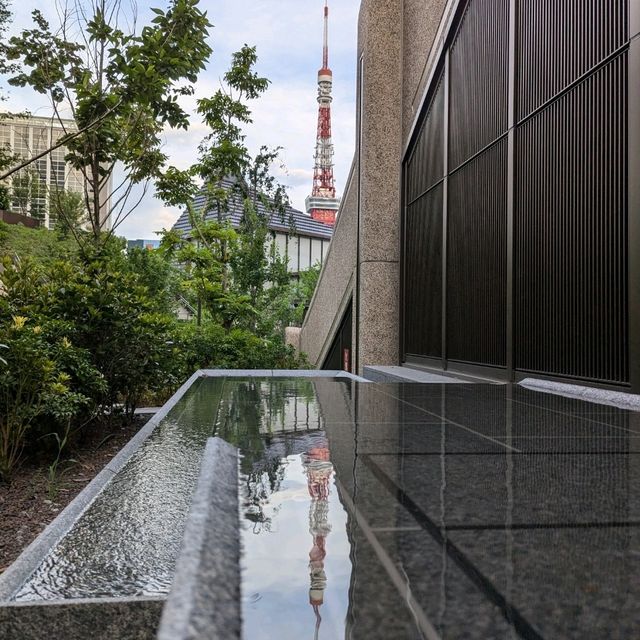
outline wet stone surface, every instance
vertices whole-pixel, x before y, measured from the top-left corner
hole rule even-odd
[[[325,379],[268,379],[210,378],[197,382],[20,591],[19,599],[167,594],[206,438],[215,435],[237,446],[241,453],[239,477],[243,632],[244,638],[395,638],[640,638],[640,413],[549,395],[518,387],[464,384],[366,384]]]

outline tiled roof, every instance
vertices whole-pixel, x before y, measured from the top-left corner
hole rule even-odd
[[[313,219],[304,213],[289,206],[285,214],[275,213],[270,213],[269,228],[274,231],[279,231],[296,235],[323,239],[327,240],[331,239],[333,232],[333,227]],[[241,221],[243,213],[243,207],[241,199],[236,196],[229,198],[228,210],[222,214],[224,219],[230,221],[233,227],[237,228]],[[188,214],[185,210],[174,225],[173,229],[188,234],[191,229]],[[203,210],[207,196],[203,193],[195,197],[194,204],[196,210]],[[217,219],[217,212],[209,211],[205,216],[207,220]],[[231,190],[233,184],[232,180],[224,180],[221,185]],[[258,202],[258,212],[265,214],[265,207]],[[292,231],[292,222],[294,227]]]

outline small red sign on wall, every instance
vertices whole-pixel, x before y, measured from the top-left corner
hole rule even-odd
[[[350,349],[348,348],[343,348],[342,358],[343,364],[343,370],[349,372],[351,372],[350,356]]]

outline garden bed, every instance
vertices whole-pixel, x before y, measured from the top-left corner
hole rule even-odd
[[[0,484],[0,561],[0,575],[60,512],[104,467],[147,421],[151,415],[141,415],[130,424],[114,428],[105,441],[105,430],[95,430],[96,437],[89,439],[69,452],[67,457],[76,461],[60,465],[64,471],[52,482],[49,477],[49,459],[21,467],[16,473],[10,486]]]

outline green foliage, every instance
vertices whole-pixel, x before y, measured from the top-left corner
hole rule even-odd
[[[161,149],[163,127],[188,128],[188,115],[178,102],[178,97],[193,94],[193,84],[212,51],[206,41],[210,24],[205,14],[198,7],[198,0],[169,0],[167,9],[151,9],[155,15],[150,24],[130,33],[124,31],[118,21],[126,22],[120,0],[95,0],[89,3],[80,1],[74,12],[60,12],[61,24],[52,27],[38,9],[32,13],[33,26],[10,39],[2,49],[7,58],[21,67],[9,80],[12,85],[31,88],[48,96],[56,115],[64,104],[72,113],[79,131],[65,136],[64,143],[68,150],[66,160],[83,173],[90,186],[89,219],[95,243],[102,239],[101,198],[111,195],[111,217],[114,228],[135,208],[126,206],[131,185],[149,180],[157,176],[166,159]],[[117,163],[122,168],[125,176],[122,184],[115,182],[112,194],[106,194],[104,188]],[[76,42],[69,39],[70,33],[84,33]]]
[[[160,247],[165,254],[181,266],[183,275],[182,286],[186,295],[193,295],[205,309],[209,319],[227,329],[231,328],[237,319],[253,313],[249,297],[232,286],[230,267],[231,256],[237,250],[238,240],[236,232],[229,224],[212,221],[205,221],[198,212],[192,211],[190,218],[194,227],[198,229],[197,242],[192,242],[175,232],[164,232]]]
[[[122,258],[117,254],[99,256],[73,264],[65,261],[52,262],[45,267],[28,259],[12,262],[6,258],[0,280],[6,294],[0,298],[0,339],[9,347],[0,379],[1,408],[4,419],[0,424],[0,474],[7,477],[17,462],[24,446],[33,445],[36,438],[43,435],[41,425],[46,424],[46,433],[62,433],[73,423],[79,429],[98,412],[112,415],[114,406],[121,404],[127,416],[131,416],[138,400],[144,393],[177,384],[177,380],[173,374],[171,338],[175,320],[156,311],[145,287],[140,285],[135,275],[120,269]]]
[[[290,282],[285,261],[271,240],[267,219],[275,212],[283,216],[288,204],[286,193],[269,173],[279,151],[262,148],[254,158],[247,151],[242,127],[252,121],[246,101],[258,98],[269,84],[255,72],[256,50],[247,46],[233,56],[225,87],[208,99],[198,101],[198,111],[211,131],[201,145],[198,162],[186,172],[170,167],[159,176],[165,159],[160,149],[160,134],[164,126],[187,127],[187,114],[177,105],[177,96],[192,93],[192,84],[210,52],[205,40],[209,23],[194,0],[170,0],[168,12],[154,8],[155,18],[136,35],[127,35],[106,18],[119,0],[95,0],[86,22],[87,41],[69,42],[36,11],[33,28],[12,39],[1,51],[23,66],[10,82],[48,94],[56,110],[62,101],[71,102],[80,134],[67,136],[68,160],[85,174],[95,195],[118,163],[124,164],[127,185],[158,178],[158,192],[167,203],[187,206],[194,231],[192,240],[165,231],[160,251],[124,250],[124,242],[100,230],[100,203],[94,197],[89,213],[93,242],[87,243],[80,224],[80,203],[61,191],[54,200],[57,233],[0,225],[0,253],[5,257],[0,275],[0,343],[8,346],[0,363],[0,410],[0,473],[7,480],[24,450],[29,451],[42,439],[58,443],[56,457],[50,468],[52,487],[60,469],[61,453],[74,433],[122,410],[129,418],[142,399],[165,396],[198,368],[301,368],[307,363],[283,342],[283,332],[304,294]],[[180,323],[173,314],[178,296],[201,303],[203,324]],[[222,218],[231,197],[242,203],[244,218],[236,231]],[[195,211],[192,198],[200,189],[206,196],[205,210]],[[112,210],[116,226],[123,218],[119,195]],[[221,180],[232,177],[235,187],[230,191],[221,187]],[[218,211],[218,220],[204,220],[204,211]]]
[[[45,265],[60,259],[73,261],[77,260],[78,252],[78,244],[71,238],[61,238],[56,234],[44,228],[33,229],[18,225],[9,225],[0,221],[0,256],[8,256],[21,259],[30,258],[40,264]]]
[[[321,269],[321,265],[317,263],[310,268],[300,272],[298,281],[295,285],[295,290],[294,294],[295,302],[295,306],[292,313],[291,326],[302,326],[306,312],[309,306],[318,282]]]
[[[147,249],[139,247],[135,247],[127,250],[126,268],[132,273],[136,275],[140,284],[146,287],[148,295],[153,299],[156,310],[166,313],[175,313],[180,296],[183,291],[182,282],[183,274],[163,252],[157,249]]]
[[[9,190],[6,186],[0,185],[0,210],[5,211],[10,210],[10,197]]]
[[[0,74],[6,74],[15,71],[15,66],[8,62],[5,42],[6,40],[6,33],[10,25],[12,16],[9,8],[9,4],[8,0],[0,0]],[[5,100],[6,96],[0,91],[0,100]]]
[[[289,203],[284,188],[276,182],[270,171],[280,152],[262,147],[255,157],[251,156],[245,144],[244,125],[251,123],[251,112],[246,101],[257,99],[267,89],[269,81],[255,73],[257,57],[255,48],[246,45],[233,55],[230,70],[224,75],[225,85],[209,98],[198,100],[197,110],[211,131],[200,144],[198,162],[184,172],[170,166],[158,184],[158,195],[168,204],[185,206],[192,230],[190,239],[175,232],[164,232],[162,248],[180,264],[185,274],[184,287],[203,307],[208,318],[222,325],[225,329],[240,328],[248,330],[261,337],[282,336],[292,308],[292,299],[285,257],[278,255],[269,230],[269,217],[274,214],[284,216]],[[231,204],[242,206],[243,214],[239,228],[234,231],[222,216]],[[204,206],[196,212],[192,200],[198,191],[205,196]],[[205,213],[217,212],[217,220],[205,219]],[[197,181],[202,181],[202,189],[197,187]]]
[[[62,351],[76,351],[75,347],[65,338],[56,338],[57,331],[35,323],[25,316],[6,317],[8,304],[4,306],[0,328],[0,337],[7,346],[6,365],[0,369],[0,480],[8,480],[13,470],[18,463],[25,446],[41,434],[44,424],[48,430],[51,425],[64,425],[90,405],[90,399],[78,391],[74,383],[74,372],[67,370],[63,362],[56,357]],[[74,355],[75,360],[84,358],[84,365],[89,367],[86,355],[78,349]],[[99,374],[95,369],[92,374],[99,385]]]
[[[73,236],[82,232],[82,226],[87,220],[87,213],[85,203],[82,194],[59,188],[61,189],[52,189],[49,194],[49,214],[54,223],[55,231],[63,238],[67,238]]]
[[[85,428],[101,428],[105,415],[111,419],[121,410],[128,419],[142,399],[164,398],[198,368],[299,368],[307,365],[277,334],[262,334],[243,326],[228,327],[208,316],[202,326],[180,322],[169,312],[173,296],[180,284],[179,273],[164,252],[136,250],[125,253],[123,241],[114,238],[87,254],[64,257],[64,250],[52,244],[51,254],[32,258],[5,255],[0,273],[0,345],[4,345],[0,362],[0,477],[7,481],[23,453],[57,443],[49,476],[53,490],[63,468],[61,455],[69,440]],[[64,242],[55,232],[22,229],[20,237],[28,247],[28,238],[47,237],[64,246]],[[5,244],[16,228],[2,228]]]
[[[69,263],[56,265],[50,270],[45,297],[49,315],[74,324],[74,337],[78,344],[90,350],[93,363],[106,380],[106,393],[97,401],[108,408],[122,401],[127,415],[131,415],[140,396],[147,390],[155,390],[164,385],[171,385],[174,381],[164,376],[166,369],[163,364],[169,356],[170,329],[174,319],[158,312],[152,299],[136,274],[122,269],[124,259],[101,255],[81,262],[81,268],[71,272]]]
[[[11,14],[8,0],[0,0],[0,75],[4,75],[12,73],[16,70],[14,65],[8,61],[6,51],[6,33],[11,22]],[[0,146],[0,174],[10,166],[14,158],[8,145],[4,146]],[[9,194],[9,190],[6,185],[0,184],[0,210],[9,210],[11,205]],[[0,102],[7,99],[2,87],[0,87]],[[0,115],[0,120],[8,116],[4,113]]]
[[[176,336],[176,344],[182,357],[182,366],[187,375],[200,368],[236,369],[290,369],[305,368],[306,360],[297,356],[293,348],[284,344],[283,340],[276,336],[262,338],[245,329],[234,329],[227,331],[220,325],[210,322],[199,327],[191,323],[179,327]]]

